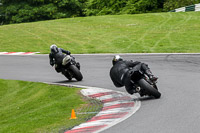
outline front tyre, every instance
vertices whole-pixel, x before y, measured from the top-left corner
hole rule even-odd
[[[68,80],[72,80],[72,76],[66,71],[64,71],[66,70],[62,71],[62,73]]]
[[[72,72],[74,77],[77,81],[80,81],[84,78],[83,77],[80,71],[76,66],[72,65],[70,65],[69,68],[71,72]]]
[[[141,78],[138,82],[141,88],[145,90],[150,96],[154,96],[156,99],[160,98],[161,94],[159,91],[149,84],[146,80],[142,79]]]

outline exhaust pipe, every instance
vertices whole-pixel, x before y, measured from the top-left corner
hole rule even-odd
[[[142,89],[140,87],[136,87],[136,92],[138,92]]]

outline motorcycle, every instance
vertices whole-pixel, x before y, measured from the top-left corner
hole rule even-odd
[[[77,62],[76,62],[74,57],[70,55],[66,55],[63,60],[62,64],[63,68],[62,73],[67,79],[72,80],[72,78],[74,78],[78,81],[81,81],[83,78],[82,73],[80,71],[80,64]]]
[[[131,73],[131,80],[134,85],[136,89],[134,90],[137,92],[142,96],[146,95],[155,97],[157,99],[161,97],[161,93],[159,92],[157,87],[156,82],[150,80],[149,77],[140,70],[139,66],[137,67],[132,68]]]

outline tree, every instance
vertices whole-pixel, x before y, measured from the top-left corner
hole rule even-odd
[[[2,6],[1,13],[4,14],[4,22],[7,23],[14,23],[29,22],[43,20],[55,19],[69,17],[80,16],[84,16],[83,11],[84,3],[87,1],[85,0],[2,0],[3,8]]]
[[[110,1],[104,0],[89,0],[87,4],[86,13],[86,15],[98,15],[115,14],[121,14],[125,13],[129,14],[140,13],[150,12],[158,10],[158,9],[163,7],[163,5],[164,1],[162,0],[108,0]]]

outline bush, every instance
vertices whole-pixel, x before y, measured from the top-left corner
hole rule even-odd
[[[140,0],[134,3],[130,1],[127,2],[127,5],[123,10],[124,13],[132,14],[137,13],[142,13],[151,12],[156,9],[158,9],[158,1],[156,0]]]
[[[83,16],[83,10],[84,4],[86,0],[58,0],[56,1],[48,0],[2,0],[3,5],[1,13],[4,14],[4,19],[0,19],[0,23],[1,22],[4,20],[5,23],[14,23],[29,22],[41,20],[45,20],[62,18],[66,17]]]
[[[85,14],[89,16],[94,15],[98,15],[115,14],[128,14],[141,13],[150,12],[158,10],[158,9],[163,7],[163,0],[109,0],[111,1],[103,0],[89,0],[87,4],[86,10]]]
[[[171,0],[166,0],[164,4],[164,11],[168,11],[173,10],[178,8],[187,6],[195,4],[200,3],[200,0],[175,0],[177,1]]]
[[[171,0],[0,0],[0,3],[4,4],[0,6],[0,23],[14,23],[29,22],[42,20],[46,20],[64,18],[69,17],[86,16],[101,15],[105,15],[112,14],[110,15],[119,14],[131,14],[151,12],[159,12],[163,11],[169,11],[181,7],[190,5],[195,4],[200,2],[200,0],[175,0],[177,1]]]

